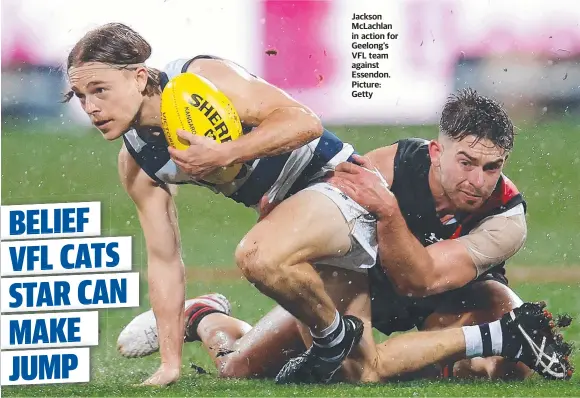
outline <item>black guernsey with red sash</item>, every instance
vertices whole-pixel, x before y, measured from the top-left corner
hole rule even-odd
[[[456,214],[452,221],[443,225],[437,213],[435,202],[430,189],[428,179],[431,162],[428,151],[429,141],[414,138],[399,141],[394,163],[394,177],[391,189],[396,197],[403,216],[410,231],[425,247],[442,240],[453,239],[467,234],[484,219],[495,214],[502,213],[520,204],[526,208],[526,203],[514,184],[502,174],[492,195],[476,213]],[[420,328],[423,320],[444,302],[461,294],[460,289],[424,298],[415,299],[398,295],[391,282],[379,263],[369,271],[369,276],[372,300],[374,326],[383,333],[389,334],[395,331],[403,331],[411,329],[416,326]],[[471,283],[492,279],[507,284],[505,273],[505,261],[494,266]]]

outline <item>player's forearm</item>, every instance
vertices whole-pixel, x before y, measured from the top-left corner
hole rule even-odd
[[[377,228],[380,261],[381,265],[398,290],[400,294],[422,297],[431,294],[432,282],[436,279],[434,262],[428,252],[409,230],[400,210],[396,209],[387,217],[379,217]]]
[[[149,294],[152,308],[157,321],[161,360],[163,364],[173,367],[181,367],[184,330],[184,311],[185,289],[185,280],[183,263],[179,260],[167,262],[151,259],[148,265]]]
[[[240,163],[260,158],[273,156],[292,151],[304,145],[321,136],[323,129],[319,118],[305,109],[297,107],[286,107],[275,110],[250,133],[245,135],[234,141],[226,143],[224,147],[229,164]]]

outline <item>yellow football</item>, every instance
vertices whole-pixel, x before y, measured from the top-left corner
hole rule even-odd
[[[180,150],[186,149],[190,144],[177,136],[177,130],[184,130],[194,134],[211,138],[220,143],[237,139],[243,134],[241,123],[238,115],[230,100],[209,81],[201,76],[191,73],[182,73],[170,80],[163,90],[161,96],[161,119],[163,131],[169,145]],[[241,169],[242,165],[235,165],[220,169],[205,177],[204,181],[216,184],[221,184],[233,181]]]

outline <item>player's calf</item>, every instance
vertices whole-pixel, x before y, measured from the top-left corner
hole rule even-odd
[[[337,378],[333,377],[341,365],[347,368],[341,375],[349,381],[378,381],[373,362],[376,358],[376,346],[373,340],[370,319],[370,298],[368,292],[368,281],[366,273],[329,266],[318,265],[317,269],[325,283],[325,287],[329,295],[337,305],[338,312],[350,315],[340,316],[337,312],[334,323],[325,331],[319,334],[312,331],[308,332],[306,338],[310,349],[302,355],[288,362],[281,370],[276,378],[277,383],[281,384],[298,383],[313,383],[328,382]],[[363,319],[367,320],[366,327]]]

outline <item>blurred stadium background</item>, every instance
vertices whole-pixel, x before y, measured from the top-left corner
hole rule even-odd
[[[519,129],[516,144],[506,172],[524,193],[529,205],[529,236],[525,249],[508,265],[508,276],[525,299],[547,299],[553,311],[567,311],[580,316],[580,175],[580,8],[575,0],[529,1],[392,0],[274,1],[215,0],[208,2],[173,0],[74,1],[70,0],[2,0],[2,101],[2,204],[97,200],[103,202],[103,226],[105,235],[134,235],[135,269],[144,269],[143,241],[133,206],[118,184],[116,158],[120,143],[107,143],[88,124],[77,103],[60,104],[66,84],[62,66],[71,47],[87,29],[112,21],[125,22],[143,34],[154,48],[149,66],[161,68],[170,60],[207,53],[230,58],[314,108],[329,128],[364,152],[406,136],[435,137],[441,105],[454,90],[468,86],[503,101]],[[253,213],[206,191],[184,187],[176,196],[189,279],[188,295],[220,289],[231,296],[237,314],[254,322],[273,305],[236,274],[232,257],[235,245],[256,219]],[[371,100],[351,98],[351,17],[353,12],[380,13],[400,39],[391,42],[388,61],[382,61],[392,76]],[[139,310],[102,311],[101,345],[93,351],[94,380],[108,384],[96,393],[123,394],[109,386],[131,380],[136,382],[156,367],[156,358],[128,365],[115,354],[115,339],[123,324]],[[200,384],[206,393],[232,394],[232,385]],[[191,359],[211,370],[206,357],[195,346],[187,351]],[[444,384],[440,392],[416,390],[422,385],[400,393],[442,394],[452,391]],[[6,393],[32,395],[34,389],[6,389]],[[580,342],[580,326],[571,329],[567,337]],[[259,394],[259,385],[245,385],[249,394]],[[485,390],[484,395],[509,394],[499,386],[497,391]],[[37,391],[59,395],[59,386]],[[143,288],[142,309],[148,306],[147,293]],[[557,392],[569,396],[569,387],[561,386]],[[173,392],[187,391],[187,381]],[[71,393],[88,395],[88,391],[71,389]],[[580,396],[577,381],[571,385]],[[474,396],[478,389],[463,393]]]

